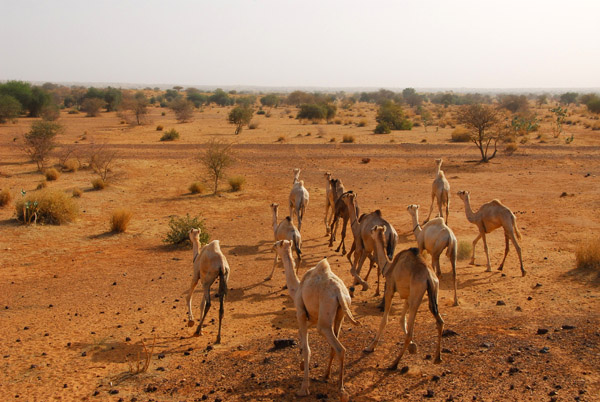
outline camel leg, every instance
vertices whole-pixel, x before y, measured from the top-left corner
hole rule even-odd
[[[384,313],[381,320],[380,324],[379,329],[375,337],[369,346],[364,349],[363,352],[368,353],[373,352],[375,348],[378,344],[388,322],[388,319],[392,304],[393,298],[395,291],[395,284],[391,282],[387,284],[384,290]]]
[[[353,264],[352,260],[352,256],[355,252],[356,247],[355,246],[355,242],[353,241],[350,251],[347,255],[347,258],[351,265]]]
[[[507,256],[509,252],[509,238],[507,233],[505,231],[505,251],[503,259],[498,268],[498,270],[502,271]]]
[[[490,260],[488,247],[485,233],[482,233],[481,236],[483,241],[485,254],[486,254],[487,266],[487,268],[485,272],[491,272],[491,265]]]
[[[291,201],[289,204],[289,216],[292,223],[293,223],[294,216],[293,215],[294,209],[294,205]]]
[[[219,311],[219,320],[218,333],[216,341],[216,345],[221,343],[221,336],[222,320],[224,316],[224,296],[225,295],[220,292],[219,293],[219,302],[220,306]]]
[[[428,222],[429,220],[433,209],[436,196],[435,193],[432,193],[432,199],[428,216],[427,217],[423,223],[424,224]]]
[[[345,349],[343,345],[338,340],[330,323],[321,323],[321,321],[318,325],[318,329],[321,334],[325,337],[327,341],[331,346],[335,353],[338,357],[340,362],[340,373],[338,383],[341,395],[341,400],[344,401],[349,399],[345,391],[343,382],[344,372]]]
[[[454,288],[454,306],[458,306],[460,304],[459,303],[457,295],[457,284],[456,263],[456,249],[452,250],[450,255],[449,258],[451,263],[453,276]]]
[[[326,236],[328,236],[330,232],[329,221],[329,212],[330,204],[328,200],[326,203],[325,210],[325,214],[324,223],[326,227]]]
[[[408,301],[409,314],[408,321],[408,326],[403,346],[401,352],[388,368],[389,370],[393,370],[397,369],[398,364],[406,350],[409,349],[409,346],[412,342],[414,331],[414,324],[419,305],[424,293],[425,293],[425,289],[421,289],[418,291],[414,291],[415,294],[410,295]]]
[[[338,252],[342,249],[342,255],[345,255],[346,253],[345,244],[344,242],[346,233],[347,219],[343,217],[343,221],[341,235],[341,239],[340,243],[335,251]],[[336,230],[337,232],[337,228],[336,226]]]
[[[296,211],[298,223],[298,231],[302,230],[301,229],[302,222],[302,218],[303,214],[302,213],[301,208],[299,205],[297,208],[296,206]]]
[[[449,215],[449,206],[450,200],[449,202],[449,197],[447,197],[446,204],[446,214],[445,223],[447,226]]]
[[[201,309],[202,313],[200,321],[198,326],[194,334],[194,336],[198,336],[202,335],[202,325],[204,320],[211,305],[210,296],[210,286],[204,286],[204,284],[203,283],[203,288],[204,292],[203,299],[201,305]]]
[[[192,299],[193,293],[195,289],[197,286],[199,279],[199,270],[194,270],[194,272],[190,288],[186,296],[186,300],[188,309],[188,327],[192,327],[194,324],[194,320],[192,310]]]
[[[481,237],[481,233],[479,233],[477,237],[473,240],[472,245],[472,255],[470,263],[470,265],[475,265],[475,251],[477,242],[478,242]]]
[[[443,332],[444,322],[441,316],[438,311],[434,311],[430,302],[430,310],[434,316],[435,320],[436,320],[436,324],[438,335],[438,339],[436,351],[436,355],[434,360],[434,364],[439,364],[442,362],[441,357],[441,341]]]
[[[522,276],[526,276],[526,271],[524,270],[522,256],[522,251],[520,246],[516,238],[513,229],[513,231],[509,233],[510,238],[517,252],[519,259]]]
[[[304,376],[300,390],[297,394],[299,396],[306,396],[310,394],[309,387],[309,371],[311,352],[308,342],[308,323],[305,317],[302,317],[301,313],[297,312],[297,316],[299,325],[300,347],[301,347],[302,359],[300,367],[304,372]]]
[[[406,337],[407,333],[407,331],[406,314],[408,310],[409,306],[408,300],[406,299],[405,298],[402,310],[400,313],[400,318],[401,328]],[[415,354],[417,351],[417,347],[416,343],[412,340],[411,340],[408,347],[408,350],[410,354]]]
[[[443,217],[442,211],[443,209],[443,199],[442,201],[443,195],[440,197],[438,197],[437,202],[438,206],[438,210],[439,214],[438,216]]]
[[[377,269],[377,287],[374,296],[379,297],[380,295],[380,284],[381,270],[381,266],[380,268],[378,264]],[[371,261],[371,264],[373,264],[373,261]]]
[[[341,308],[338,308],[335,318],[335,322],[333,324],[333,329],[335,337],[339,339],[339,335],[344,315],[344,314]],[[331,370],[332,362],[335,355],[335,349],[331,346],[330,353],[327,368],[323,380],[326,382],[329,378]]]
[[[440,262],[439,260],[441,252],[436,251],[435,254],[432,254],[432,265],[435,270],[437,277],[440,278],[442,277],[442,274],[440,266]]]
[[[273,265],[272,270],[269,276],[264,279],[266,281],[272,279],[274,273],[278,260],[278,254],[276,253]]]
[[[356,253],[359,251],[355,251],[355,265],[352,266],[351,271],[352,276],[355,278],[355,284],[362,284],[362,291],[368,290],[369,286],[367,282],[361,279],[359,274],[365,259],[366,259],[367,254],[366,250],[362,249],[360,253],[360,257],[356,265],[357,260]]]
[[[337,225],[339,220],[339,216],[335,216],[330,226],[330,236],[329,247],[333,247],[333,243],[336,239]]]

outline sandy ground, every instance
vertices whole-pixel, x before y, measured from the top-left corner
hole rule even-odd
[[[574,143],[566,146],[562,140],[531,141],[510,157],[502,153],[489,164],[474,164],[479,154],[473,145],[449,143],[451,129],[417,128],[408,134],[372,135],[374,106],[341,120],[369,120],[368,126],[302,124],[276,108],[271,117],[257,116],[259,127],[236,136],[225,120],[227,109],[207,108],[190,123],[176,124],[171,114],[153,110],[150,124],[128,128],[112,113],[94,119],[64,114],[60,121],[67,127],[59,142],[74,145],[82,155],[90,143],[107,144],[118,152],[113,181],[104,191],[92,191],[90,182],[94,175],[89,169],[65,174],[48,186],[69,191],[76,187],[83,189],[78,220],[63,226],[22,226],[14,220],[14,203],[0,210],[0,400],[37,400],[181,401],[294,400],[302,379],[298,346],[273,351],[275,338],[297,338],[296,312],[284,286],[283,270],[279,267],[272,281],[264,282],[273,262],[270,202],[285,204],[291,187],[293,167],[299,167],[311,197],[302,229],[304,258],[301,274],[326,255],[334,272],[350,285],[349,261],[328,247],[323,221],[325,192],[324,171],[330,171],[358,195],[363,212],[380,209],[400,234],[397,251],[416,245],[406,205],[420,203],[422,220],[428,210],[435,158],[444,158],[443,168],[451,185],[450,224],[459,240],[471,242],[478,232],[467,220],[456,190],[470,190],[473,209],[496,197],[516,213],[527,276],[521,277],[516,254],[512,246],[503,274],[495,270],[503,255],[504,240],[500,229],[488,236],[493,272],[485,272],[483,245],[478,244],[475,266],[462,259],[457,266],[460,307],[452,307],[453,295],[449,261],[443,256],[439,304],[447,328],[457,334],[442,338],[443,364],[434,366],[435,323],[424,302],[420,308],[415,331],[418,353],[404,356],[397,371],[384,369],[398,353],[403,337],[398,318],[398,297],[382,343],[373,354],[362,354],[378,327],[381,316],[372,290],[356,293],[351,308],[361,327],[344,323],[341,340],[346,348],[346,387],[354,401],[423,400],[487,401],[600,400],[600,279],[574,270],[576,245],[600,233],[600,135],[577,125]],[[192,249],[169,247],[162,242],[171,216],[202,215],[212,239],[219,239],[231,269],[221,345],[215,345],[219,309],[212,305],[202,337],[194,338],[187,322],[184,292],[192,277]],[[210,134],[235,143],[236,162],[227,175],[243,175],[247,180],[242,192],[228,192],[224,181],[220,195],[190,195],[187,188],[195,179],[209,183],[197,157]],[[27,130],[31,119],[20,119],[18,123],[0,126],[0,189],[8,188],[17,200],[21,189],[32,192],[43,178],[12,141]],[[310,330],[312,395],[301,400],[337,400],[337,363],[329,383],[321,381],[329,346],[314,329]],[[114,209],[125,206],[133,212],[133,220],[125,234],[109,233],[109,216]],[[153,349],[148,372],[129,376],[129,366],[143,356],[143,344]],[[160,143],[156,124],[179,130],[182,139],[172,143]],[[355,135],[356,144],[339,144],[344,134]],[[198,317],[201,293],[196,290],[193,306]],[[281,207],[280,220],[288,212]]]

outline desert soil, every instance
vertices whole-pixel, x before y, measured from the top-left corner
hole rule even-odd
[[[273,261],[270,202],[281,203],[280,220],[287,214],[286,202],[292,183],[292,169],[298,166],[311,196],[302,229],[304,258],[301,274],[325,256],[345,283],[351,284],[348,260],[327,246],[323,221],[325,192],[324,171],[329,171],[357,194],[362,211],[380,210],[399,232],[398,251],[416,244],[407,205],[418,203],[422,220],[429,208],[435,158],[444,158],[443,168],[451,185],[449,224],[460,241],[472,242],[478,231],[466,220],[464,206],[455,191],[470,190],[473,209],[496,197],[513,210],[523,237],[521,243],[527,276],[521,277],[517,256],[512,246],[503,273],[496,270],[503,254],[504,238],[500,229],[488,235],[493,272],[486,272],[482,242],[478,243],[475,266],[462,259],[457,266],[460,306],[454,308],[450,263],[443,255],[439,302],[446,329],[456,332],[442,339],[442,365],[434,365],[435,323],[424,301],[419,310],[415,331],[418,353],[404,356],[397,371],[386,370],[404,341],[398,318],[398,296],[383,341],[373,354],[362,354],[380,324],[381,315],[373,289],[357,292],[350,308],[362,326],[343,325],[341,341],[346,348],[346,387],[353,401],[427,400],[484,401],[600,400],[600,282],[597,276],[574,270],[576,246],[600,232],[600,135],[577,127],[573,144],[565,145],[563,139],[523,144],[511,157],[502,152],[489,164],[477,164],[478,152],[472,144],[449,143],[451,128],[372,135],[374,107],[363,106],[369,125],[303,124],[276,108],[271,117],[255,116],[260,127],[235,135],[225,119],[227,108],[207,108],[190,123],[177,124],[170,112],[153,109],[150,124],[129,128],[110,112],[95,118],[63,114],[60,120],[67,130],[58,140],[64,145],[73,144],[82,156],[92,143],[106,144],[119,153],[110,187],[92,192],[90,169],[65,174],[47,186],[71,192],[74,187],[83,188],[77,221],[64,225],[20,225],[15,219],[14,202],[0,210],[0,400],[177,401],[296,400],[302,377],[298,345],[274,351],[273,340],[298,337],[295,310],[284,286],[283,268],[278,268],[272,281],[264,282]],[[219,305],[213,301],[202,337],[192,337],[193,327],[188,329],[184,294],[192,275],[192,250],[163,244],[170,216],[202,215],[212,239],[218,239],[231,267],[221,345],[215,345]],[[191,195],[186,188],[195,180],[210,183],[197,158],[210,135],[235,143],[236,163],[227,173],[246,177],[244,190],[230,193],[224,180],[219,195]],[[20,119],[17,124],[0,125],[0,188],[9,189],[17,201],[22,189],[32,193],[43,177],[12,141],[28,130],[31,119]],[[301,400],[337,400],[337,362],[330,382],[321,381],[329,346],[315,329],[310,330],[312,395]],[[126,233],[109,233],[109,214],[118,207],[130,208],[134,216]],[[180,141],[161,143],[157,123],[181,132]],[[152,353],[147,373],[127,375],[144,356],[144,343]],[[340,144],[343,134],[355,135],[356,144]],[[193,303],[195,315],[199,317],[200,291],[195,292]],[[347,246],[351,246],[352,234],[348,229]],[[368,279],[374,289],[374,274]]]

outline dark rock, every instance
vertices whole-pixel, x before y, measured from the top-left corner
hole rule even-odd
[[[409,371],[409,367],[407,366],[403,366],[400,371],[400,374],[405,374]]]
[[[576,327],[572,325],[562,325],[561,329],[562,328],[564,330],[568,330],[575,329]]]
[[[157,391],[157,387],[153,385],[149,384],[149,386],[148,384],[144,390],[144,391],[148,393],[156,392]]]
[[[119,393],[119,391],[115,389],[112,389],[108,391],[109,394],[114,395]]]
[[[436,382],[440,380],[440,377],[436,375],[434,375],[433,377],[432,375],[431,381],[432,381]]]
[[[545,353],[543,354],[549,353],[550,349],[550,348],[546,346],[544,347],[538,351],[540,352],[538,353]]]
[[[83,357],[87,356],[87,354],[85,351],[81,353],[82,358]]]
[[[548,333],[548,329],[544,328],[538,328],[537,333],[537,335],[543,335]]]
[[[424,397],[429,398],[433,398],[435,394],[433,390],[429,389],[428,389],[424,395]]]
[[[507,362],[512,363],[514,363],[515,359],[513,356],[510,356],[507,358]]]
[[[189,351],[185,351],[183,354],[185,355],[183,356],[189,356],[190,354],[190,352]]]
[[[458,333],[450,329],[444,329],[442,335],[442,337],[445,337],[458,336]]]
[[[97,390],[95,390],[92,396],[96,396],[99,395],[100,392]]]
[[[317,393],[316,395],[316,399],[328,399],[328,395],[326,394],[321,393]]]
[[[161,359],[165,358],[165,354],[163,353],[159,353],[157,356],[158,359]]]
[[[497,301],[496,305],[499,306],[503,306],[507,304],[503,301],[501,300],[500,300],[498,301]]]
[[[156,371],[163,371],[164,373],[165,369],[165,368],[161,366],[160,366],[156,368]]]
[[[522,312],[522,308],[519,306],[517,306],[515,310],[519,312]]]
[[[480,344],[480,347],[488,348],[488,349],[492,347],[494,345],[488,342],[482,342],[484,343]]]
[[[285,348],[293,346],[297,344],[295,340],[293,339],[278,339],[274,340],[274,345],[273,349],[276,350]]]
[[[509,370],[509,374],[514,374],[519,372],[520,370],[519,368],[515,367],[511,367]]]
[[[125,340],[127,342],[131,341],[131,338],[130,337],[126,337]]]
[[[527,300],[530,301],[533,299],[531,296],[528,296]]]
[[[451,350],[446,348],[442,348],[441,353],[452,354],[452,351]]]
[[[209,351],[213,350],[213,346],[211,345],[207,345],[206,349],[204,350]]]

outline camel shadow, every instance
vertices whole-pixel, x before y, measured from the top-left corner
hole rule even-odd
[[[15,219],[11,218],[10,219],[0,220],[0,226],[3,227],[16,227],[21,226],[21,223]]]
[[[575,268],[559,276],[563,279],[569,279],[581,283],[588,283],[593,286],[600,287],[600,269],[596,267],[584,267],[580,268]]]
[[[88,236],[88,239],[92,240],[99,239],[103,239],[112,237],[118,234],[116,233],[111,231],[107,231],[102,233]]]

